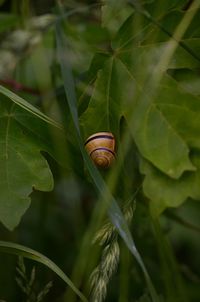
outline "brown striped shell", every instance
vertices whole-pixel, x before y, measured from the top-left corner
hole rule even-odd
[[[108,168],[111,165],[115,158],[115,139],[112,133],[108,132],[99,132],[92,135],[87,139],[85,143],[85,147],[88,153],[95,164],[96,166],[104,168]]]

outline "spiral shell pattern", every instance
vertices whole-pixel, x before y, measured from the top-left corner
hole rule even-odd
[[[90,136],[86,141],[85,143],[85,147],[88,153],[95,164],[97,166],[101,168],[107,168],[111,165],[115,158],[115,139],[112,133],[108,132],[100,132]]]

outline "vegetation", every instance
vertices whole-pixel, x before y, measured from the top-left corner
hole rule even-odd
[[[199,27],[200,5],[199,0],[155,1],[124,0],[84,1],[32,1],[0,0],[0,219],[1,223],[0,230],[0,301],[52,302],[81,301],[101,302],[105,301],[134,302],[195,302],[200,300],[199,218],[200,182],[200,54],[200,31]],[[84,144],[88,137],[97,132],[112,132],[116,142],[116,154],[114,162],[106,170],[96,167],[87,153]]]

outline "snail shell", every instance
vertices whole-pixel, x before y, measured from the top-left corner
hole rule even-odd
[[[111,165],[115,158],[115,139],[112,133],[108,132],[99,132],[97,133],[92,135],[87,139],[85,143],[85,147],[91,158],[97,167],[107,168]]]

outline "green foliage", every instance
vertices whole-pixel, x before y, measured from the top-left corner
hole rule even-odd
[[[36,291],[34,284],[36,280],[36,271],[34,266],[32,269],[30,274],[30,278],[27,274],[26,268],[24,263],[23,258],[19,257],[18,262],[16,269],[17,272],[16,281],[21,290],[26,296],[26,300],[29,302],[33,301],[34,302],[41,302],[45,299],[44,298],[48,293],[52,286],[52,282],[51,281],[46,284],[43,288],[43,289],[38,292],[39,291]]]
[[[194,12],[190,22],[175,45],[170,50],[170,43],[175,43],[173,39],[169,40],[172,33],[172,24],[177,27],[179,23],[185,25],[184,13],[179,10],[178,6],[161,6],[159,23],[138,13],[136,8],[134,13],[130,14],[133,9],[130,5],[122,1],[116,8],[111,1],[106,1],[102,9],[102,25],[112,32],[112,27],[108,21],[113,13],[113,9],[116,11],[112,20],[117,20],[119,29],[111,39],[112,51],[107,52],[106,57],[96,65],[96,63],[91,65],[89,72],[95,78],[92,94],[80,117],[81,127],[84,138],[98,131],[112,131],[120,142],[120,118],[125,117],[130,132],[138,148],[141,157],[149,161],[149,166],[153,170],[158,171],[159,178],[163,185],[160,191],[165,190],[166,194],[160,200],[152,175],[147,169],[147,165],[140,171],[145,174],[144,193],[152,200],[151,207],[154,215],[160,214],[167,206],[175,206],[179,205],[190,196],[197,198],[198,192],[191,195],[189,182],[184,188],[184,195],[180,189],[176,193],[168,188],[168,181],[182,189],[182,179],[187,171],[194,178],[199,167],[193,163],[190,154],[193,149],[199,148],[198,128],[199,110],[198,96],[196,91],[185,89],[187,85],[186,78],[183,82],[177,81],[176,74],[181,69],[197,70],[199,66],[198,53],[199,46],[198,33],[195,26],[198,12]],[[35,114],[32,109],[22,103],[22,107]],[[174,198],[169,198],[167,193],[169,189]],[[47,121],[47,119],[37,112],[37,116]],[[122,9],[129,11],[128,15],[124,14]],[[73,36],[73,32],[67,27],[67,31]],[[82,94],[86,100],[88,91]],[[57,125],[51,119],[49,123]],[[7,97],[14,97],[7,93]],[[96,120],[96,116],[100,116],[100,119]],[[76,48],[76,43],[71,45]],[[19,221],[19,213],[16,221]],[[16,225],[14,221],[12,228]],[[147,7],[152,7],[148,3]]]
[[[80,298],[82,301],[87,302],[87,300],[83,295],[76,287],[66,274],[53,262],[48,258],[40,253],[34,250],[21,245],[9,242],[0,241],[0,251],[16,255],[20,257],[25,257],[33,260],[43,264],[53,271],[68,285],[73,289]],[[34,270],[30,280],[31,284],[32,283],[34,278]],[[23,269],[23,273],[25,273],[24,268]],[[21,268],[23,264],[21,262]],[[26,290],[27,293],[27,287],[25,290]]]
[[[94,86],[94,90],[87,109],[81,118],[84,130],[87,135],[100,130],[110,130],[118,135],[120,117],[125,116],[130,131],[142,157],[150,162],[142,167],[140,171],[146,175],[144,183],[144,193],[152,200],[151,207],[154,215],[160,214],[166,207],[174,207],[179,205],[189,197],[199,199],[198,186],[198,164],[193,162],[191,155],[192,150],[199,148],[199,104],[197,94],[187,90],[182,86],[177,84],[176,79],[173,74],[181,68],[187,68],[194,69],[199,68],[198,51],[200,44],[199,38],[192,39],[192,23],[182,39],[177,42],[173,52],[168,61],[163,55],[168,52],[169,42],[159,42],[168,40],[170,35],[157,26],[153,25],[157,33],[152,34],[152,39],[150,39],[149,32],[151,33],[152,22],[141,19],[135,13],[125,21],[113,42],[113,52],[99,71]],[[170,29],[165,24],[171,25],[171,18],[175,14],[174,9],[169,11],[158,21],[170,34]],[[193,30],[197,36],[195,21]],[[158,34],[163,34],[162,39]],[[176,24],[182,20],[179,18]],[[184,86],[188,85],[184,80]],[[98,114],[100,119],[96,121]],[[168,15],[168,21],[165,20]],[[194,171],[190,173],[185,171]]]
[[[165,175],[161,172],[153,167],[148,162],[143,160],[141,163],[141,170],[146,176],[144,182],[144,189],[146,193],[151,199],[151,204],[150,204],[153,214],[154,215],[158,215],[165,209],[172,206],[176,207],[180,206],[183,201],[190,197],[198,201],[200,197],[199,184],[199,162],[199,152],[195,153],[190,156],[194,164],[197,169],[195,172],[185,172],[178,180],[174,180]],[[165,194],[162,193],[165,192]]]
[[[35,136],[21,126],[15,118],[16,113],[15,112],[16,106],[12,103],[2,98],[0,107],[1,115],[1,129],[0,133],[1,139],[1,158],[0,162],[1,170],[1,176],[0,189],[1,193],[0,216],[1,221],[11,230],[18,224],[21,217],[29,206],[30,204],[30,198],[29,196],[33,188],[46,191],[53,189],[53,177],[46,161],[40,153],[42,149]]]
[[[56,122],[52,119],[46,116],[36,108],[5,88],[1,87],[0,91],[13,100],[13,103],[8,99],[1,95],[1,134],[1,144],[2,148],[1,155],[1,164],[2,177],[0,185],[1,189],[0,218],[3,223],[11,230],[16,227],[24,213],[30,205],[30,198],[29,196],[33,189],[44,191],[49,191],[53,189],[53,176],[46,160],[40,151],[46,151],[60,163],[65,166],[64,160],[62,155],[52,143],[56,141],[62,148],[66,148],[66,139],[60,124]],[[48,128],[50,123],[56,130]]]
[[[88,136],[101,130],[104,131],[110,131],[114,133],[119,138],[119,127],[121,103],[123,99],[123,93],[115,87],[119,87],[120,79],[122,78],[120,73],[117,69],[118,66],[115,62],[114,58],[111,57],[106,60],[101,70],[98,72],[94,87],[94,91],[91,98],[86,111],[82,114],[81,118],[81,122],[85,138],[89,137]],[[96,117],[100,116],[101,118],[97,120]]]
[[[101,206],[101,212],[99,216],[103,217],[106,209],[109,216],[114,226],[132,254],[135,258],[139,265],[143,273],[153,301],[158,302],[158,297],[149,275],[141,257],[136,247],[132,236],[129,229],[126,221],[116,201],[101,175],[97,169],[92,163],[89,157],[84,148],[82,141],[79,124],[77,107],[76,102],[76,96],[74,83],[70,65],[63,55],[64,52],[67,47],[67,40],[65,39],[60,23],[56,27],[56,37],[58,53],[58,57],[64,82],[64,87],[70,110],[71,115],[74,125],[76,131],[76,135],[78,139],[79,147],[84,159],[86,166],[95,185],[101,196],[103,202],[103,206]],[[115,185],[115,181],[112,183],[114,188]],[[97,226],[99,221],[96,221]]]
[[[107,28],[112,36],[113,35],[118,31],[118,30],[122,23],[125,21],[132,11],[131,7],[130,7],[126,5],[127,1],[125,0],[120,0],[116,2],[117,1],[111,0],[105,0],[107,1],[102,1],[103,3],[101,10],[102,8],[102,26]]]
[[[3,32],[9,30],[10,27],[14,27],[17,23],[18,21],[17,16],[16,16],[12,14],[0,13],[0,32]],[[1,4],[2,0],[1,2],[0,0],[0,6]]]
[[[94,238],[93,242],[98,244],[104,247],[102,253],[101,259],[99,264],[93,271],[90,277],[91,289],[90,298],[91,296],[92,301],[98,301],[100,302],[104,300],[106,296],[108,283],[114,274],[117,269],[118,264],[120,256],[120,250],[118,240],[118,235],[114,227],[108,221],[98,232]],[[133,217],[133,213],[135,209],[133,205],[129,202],[124,206],[123,213],[128,224],[130,224]]]
[[[89,276],[94,269],[93,296],[102,301],[106,299],[125,301],[183,302],[198,297],[195,285],[189,283],[184,293],[185,281],[181,277],[181,264],[176,264],[171,247],[162,232],[158,219],[172,219],[196,231],[200,228],[191,224],[164,210],[176,207],[177,211],[194,200],[200,200],[200,138],[200,99],[199,76],[200,60],[199,1],[124,1],[106,0],[88,5],[58,0],[56,8],[51,8],[54,15],[42,16],[36,3],[25,1],[17,9],[17,1],[12,1],[12,12],[0,13],[0,29],[2,40],[0,47],[1,58],[0,67],[0,147],[0,220],[7,229],[14,230],[28,244],[35,244],[53,254],[54,242],[59,242],[56,259],[66,264],[67,269],[72,270],[72,278],[76,285],[51,261],[39,253],[24,246],[1,242],[0,250],[31,258],[46,265],[65,281],[74,291],[67,290],[63,299],[72,302],[79,296],[83,301],[87,300],[77,288],[81,287],[87,293]],[[89,135],[101,131],[111,131],[116,137],[117,153],[115,164],[108,171],[98,171],[91,161],[84,148],[84,142]],[[29,279],[21,262],[19,269],[18,284],[29,300],[30,289],[35,277],[34,269]],[[98,266],[96,253],[93,258],[90,252],[92,239],[96,231],[106,238]],[[125,200],[133,200],[137,191],[136,203],[138,208],[134,213],[133,225],[128,226],[126,216],[122,211]],[[23,227],[27,222],[26,217],[31,217],[32,229],[38,224],[37,241],[31,241],[31,231],[24,232]],[[108,236],[102,233],[101,225],[107,211],[110,220]],[[41,301],[49,289],[48,285],[34,299]],[[31,6],[37,10],[39,17],[30,18]],[[20,225],[20,220],[30,205],[31,197],[34,202]],[[23,41],[16,42],[16,32],[22,32]],[[41,203],[39,212],[34,214],[35,201]],[[120,262],[119,270],[111,282],[111,277]],[[69,178],[77,181],[75,186],[70,186]],[[185,268],[190,278],[197,276]],[[129,251],[119,241],[120,235]],[[164,229],[170,232],[168,223]],[[77,256],[77,264],[72,263]],[[78,187],[78,194],[73,193]],[[130,257],[129,250],[134,257]]]

